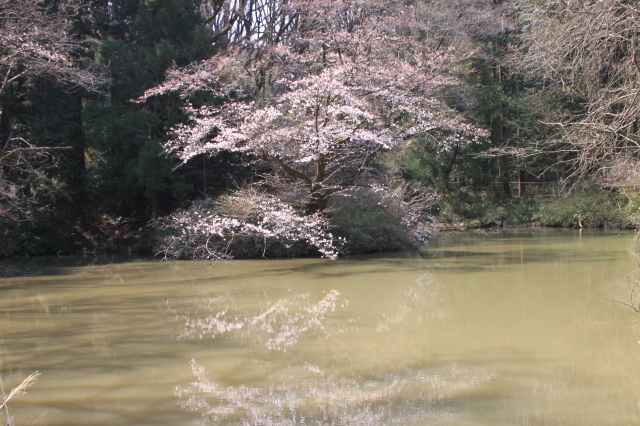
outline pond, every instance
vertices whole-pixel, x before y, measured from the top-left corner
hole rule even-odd
[[[14,425],[176,425],[213,424],[272,425],[325,424],[341,425],[614,424],[640,424],[640,316],[630,308],[606,299],[629,302],[628,274],[636,268],[633,234],[624,232],[549,230],[517,230],[500,232],[446,233],[419,251],[339,259],[252,260],[218,263],[101,259],[34,259],[26,267],[39,269],[37,277],[0,278],[0,372],[6,392],[36,370],[42,375],[24,396],[11,400],[9,407]],[[0,413],[0,424],[6,424],[5,413]]]

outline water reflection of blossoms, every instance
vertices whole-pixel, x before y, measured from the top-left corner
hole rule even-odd
[[[415,284],[403,289],[397,304],[387,311],[385,311],[381,314],[382,318],[376,327],[376,332],[389,332],[392,326],[397,325],[402,326],[412,312],[414,312],[416,307],[420,307],[420,314],[429,316],[435,318],[441,318],[447,315],[443,308],[439,296],[439,292],[443,286],[435,277],[431,272],[427,271],[420,275]]]
[[[228,303],[234,302],[226,298],[208,299],[201,303],[200,311],[204,311],[206,315],[200,315],[197,311],[190,315],[180,315],[175,313],[176,318],[185,322],[184,327],[180,334],[181,338],[202,340],[226,337],[256,342],[271,350],[283,350],[294,345],[302,335],[322,330],[328,313],[335,311],[341,293],[335,290],[330,290],[320,301],[312,302],[310,293],[297,294],[287,298],[280,299],[273,303],[269,303],[265,309],[254,315],[243,314],[230,308]],[[348,300],[342,300],[342,305],[348,304]]]
[[[195,379],[188,388],[177,387],[175,394],[181,399],[183,408],[200,413],[203,423],[217,423],[251,425],[291,425],[324,423],[342,425],[362,425],[396,423],[401,424],[420,423],[433,416],[441,420],[448,417],[454,422],[458,415],[454,412],[447,413],[446,405],[462,399],[480,385],[489,381],[493,374],[485,367],[460,365],[452,362],[431,371],[427,368],[421,371],[409,370],[389,371],[363,378],[323,376],[320,372],[291,384],[284,377],[277,377],[264,386],[222,386],[209,379],[205,368],[192,359],[191,366]],[[310,375],[315,370],[310,368]]]
[[[475,392],[492,378],[492,368],[443,360],[424,360],[403,365],[397,361],[379,363],[379,356],[398,349],[373,346],[376,361],[369,366],[370,359],[336,358],[337,352],[330,350],[331,355],[323,361],[296,357],[255,383],[226,386],[210,378],[206,369],[195,360],[190,361],[194,379],[188,386],[177,386],[175,393],[185,409],[198,413],[203,423],[257,425],[287,425],[329,423],[338,425],[349,424],[421,424],[431,416],[441,419],[449,417],[454,424],[460,415],[450,408]],[[385,309],[368,311],[369,321],[359,315],[359,321],[344,316],[331,318],[330,314],[348,303],[337,290],[328,291],[323,297],[314,299],[309,292],[278,299],[252,314],[241,314],[231,297],[227,295],[201,303],[199,313],[178,317],[185,325],[180,337],[190,339],[232,339],[244,344],[256,344],[271,351],[285,351],[301,343],[301,338],[322,330],[331,340],[325,348],[339,347],[342,354],[345,336],[362,336],[374,342],[377,335],[389,335],[402,350],[411,351],[402,340],[403,336],[414,339],[402,331],[428,317],[439,320],[447,316],[440,306],[443,286],[430,271],[424,271],[411,282],[405,281],[393,284],[392,292],[384,297]]]

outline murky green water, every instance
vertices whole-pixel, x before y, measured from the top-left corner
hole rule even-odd
[[[298,424],[370,425],[621,424],[640,424],[640,313],[605,299],[628,301],[627,274],[635,269],[632,234],[566,231],[520,231],[507,233],[451,234],[421,253],[343,259],[336,262],[316,259],[244,261],[221,263],[135,261],[84,266],[81,260],[37,260],[29,266],[43,269],[38,277],[0,278],[0,371],[6,389],[14,386],[36,369],[43,375],[25,396],[11,401],[9,406],[15,425],[189,425],[202,423],[279,425]]]

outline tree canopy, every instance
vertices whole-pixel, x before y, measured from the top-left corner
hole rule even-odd
[[[478,140],[486,133],[470,123],[434,95],[442,86],[458,84],[455,78],[441,74],[441,68],[452,58],[447,49],[440,49],[436,40],[425,40],[420,20],[415,18],[413,7],[394,2],[370,2],[286,3],[287,7],[299,11],[301,21],[297,29],[286,31],[286,38],[271,43],[259,39],[248,41],[196,65],[172,69],[163,84],[147,91],[140,101],[175,91],[189,103],[184,109],[189,121],[174,128],[173,137],[164,148],[185,162],[202,153],[213,154],[223,151],[241,152],[249,161],[265,163],[273,170],[269,191],[272,196],[296,208],[299,214],[316,214],[326,209],[330,198],[336,194],[348,194],[350,189],[368,187],[391,191],[389,174],[373,164],[377,154],[408,143],[418,135],[431,132],[439,135],[438,150],[449,150]],[[201,101],[203,94],[215,102]]]

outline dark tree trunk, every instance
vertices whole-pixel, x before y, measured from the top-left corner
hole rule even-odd
[[[70,193],[72,200],[74,213],[78,219],[84,220],[84,207],[86,199],[84,188],[86,169],[85,153],[86,147],[86,140],[83,127],[82,116],[83,107],[82,102],[82,96],[79,94],[71,94],[72,98],[70,103],[71,109],[69,116],[71,122],[68,134],[68,145],[73,147],[69,153],[70,159],[70,173],[69,177]]]

